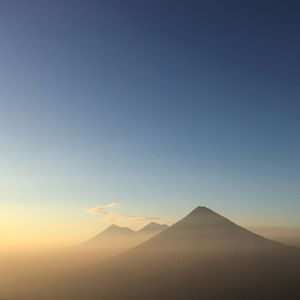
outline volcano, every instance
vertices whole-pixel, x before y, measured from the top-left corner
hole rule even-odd
[[[127,250],[140,244],[156,235],[169,227],[167,226],[152,222],[147,225],[138,231],[135,231],[127,227],[123,227],[113,224],[111,225],[95,236],[75,247],[69,250],[67,256],[73,265],[73,261],[76,260],[83,265],[91,264],[117,255]]]
[[[169,227],[168,225],[164,224],[159,224],[155,222],[151,222],[138,231],[139,234],[144,233],[157,233],[161,232]]]
[[[268,249],[276,247],[282,247],[279,243],[269,240],[249,231],[218,214],[208,208],[199,206],[181,220],[143,244],[134,251],[140,251],[144,250],[153,251],[166,251],[170,253],[182,253],[188,251],[199,255],[206,251],[236,252],[245,251],[255,251],[264,249]]]
[[[105,248],[116,248],[126,250],[143,242],[149,239],[159,233],[168,228],[168,226],[164,224],[163,225],[153,222],[151,222],[138,231],[135,231],[127,227],[121,227],[113,224],[92,238],[80,245],[86,248],[104,249]]]
[[[129,228],[125,227],[121,227],[114,224],[113,224],[107,228],[94,237],[90,239],[82,244],[83,246],[94,247],[99,247],[112,246],[109,244],[121,244],[125,241],[129,241],[133,239],[135,232]]]

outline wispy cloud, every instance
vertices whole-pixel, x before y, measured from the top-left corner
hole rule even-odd
[[[161,219],[158,217],[153,217],[139,216],[125,215],[114,212],[109,212],[105,217],[106,220],[111,222],[122,221],[131,221],[142,222],[159,220]]]
[[[120,207],[120,204],[118,203],[110,203],[108,204],[99,206],[88,209],[87,213],[88,212],[90,214],[105,214],[109,213],[108,209],[112,209]]]
[[[89,209],[86,211],[90,214],[99,215],[104,215],[105,217],[104,219],[110,222],[129,221],[143,222],[159,220],[161,218],[157,217],[138,216],[132,215],[127,215],[118,213],[112,210],[121,206],[119,203],[109,203],[109,204],[97,206]]]

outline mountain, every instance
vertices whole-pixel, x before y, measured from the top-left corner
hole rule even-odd
[[[149,300],[181,300],[185,299],[194,300],[210,300],[214,299],[231,300],[265,300],[300,299],[300,250],[266,239],[247,230],[205,207],[197,207],[191,213],[175,224],[143,243],[113,258],[101,263],[96,264],[60,281],[55,288],[49,288],[37,297],[44,299],[85,300],[97,299],[116,300],[136,300],[140,299]],[[50,290],[59,292],[54,295],[49,294]]]
[[[127,227],[121,227],[114,224],[113,224],[101,232],[101,236],[107,235],[124,234],[134,234],[134,231],[131,229]]]
[[[113,224],[104,230],[94,237],[83,243],[82,246],[87,247],[94,247],[99,248],[117,246],[124,247],[129,249],[130,247],[141,243],[168,228],[168,225],[163,225],[153,222],[151,222],[144,227],[138,231],[135,231],[129,228],[125,227],[120,227],[114,224]]]
[[[168,228],[169,226],[165,224],[159,224],[155,222],[151,222],[137,232],[140,233],[158,233]]]
[[[208,208],[199,206],[181,220],[148,241],[141,245],[140,250],[144,249],[153,250],[168,250],[168,249],[174,253],[174,251],[190,251],[199,253],[199,251],[216,251],[221,250],[223,254],[225,251],[235,251],[248,250],[248,251],[260,248],[268,248],[280,245],[278,243],[268,240],[239,226],[226,218],[216,213]]]
[[[125,240],[131,240],[135,234],[135,231],[131,230],[130,228],[124,227],[120,227],[114,224],[113,224],[98,234],[94,237],[83,243],[82,245],[90,247],[102,247],[111,246],[107,244],[113,243],[116,244],[121,243]]]
[[[69,249],[65,254],[65,264],[72,266],[79,263],[83,266],[89,264],[109,258],[119,254],[146,241],[167,228],[168,226],[152,222],[138,231],[135,231],[126,227],[121,227],[113,224],[95,236],[76,247]]]

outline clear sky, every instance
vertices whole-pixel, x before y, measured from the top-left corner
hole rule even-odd
[[[110,209],[122,225],[129,221],[137,227],[148,219],[161,218],[161,222],[171,222],[181,217],[198,205],[205,205],[243,224],[275,226],[299,226],[300,198],[300,22],[298,1],[233,1],[119,0],[83,1],[3,0],[0,5],[0,211],[2,234],[16,241],[17,237],[28,240],[28,232],[38,232],[41,236],[48,232],[61,232],[74,236],[82,229],[82,237],[101,228],[111,221],[102,212],[98,215],[87,213],[93,208],[115,202]],[[104,222],[99,225],[92,223],[99,218]],[[77,224],[75,229],[69,224]]]

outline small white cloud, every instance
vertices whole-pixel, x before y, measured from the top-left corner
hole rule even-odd
[[[151,221],[158,220],[161,218],[157,217],[153,217],[137,216],[123,215],[119,215],[125,218],[131,219],[137,221]]]
[[[99,206],[88,209],[87,211],[89,214],[100,215],[105,215],[105,220],[112,222],[128,221],[143,222],[159,220],[161,218],[155,217],[136,216],[128,215],[124,215],[110,210],[117,208],[121,206],[119,203],[110,203],[108,204]]]
[[[110,203],[108,204],[99,206],[88,209],[87,213],[88,212],[90,214],[108,214],[107,208],[108,209],[112,209],[120,207],[120,204],[118,203]]]
[[[125,215],[114,212],[108,212],[105,217],[106,220],[111,222],[124,221],[129,221],[144,222],[151,221],[160,220],[160,218],[156,217],[134,216],[130,215]]]

